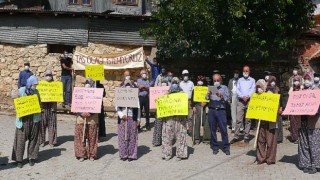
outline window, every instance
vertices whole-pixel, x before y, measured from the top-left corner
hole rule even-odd
[[[82,0],[82,4],[85,5],[91,5],[91,0]]]
[[[91,5],[91,0],[69,0],[69,4],[72,5]]]
[[[69,4],[72,4],[70,5],[75,4],[79,4],[79,1],[81,0],[69,0]]]
[[[123,5],[138,5],[138,0],[116,0],[116,4]]]

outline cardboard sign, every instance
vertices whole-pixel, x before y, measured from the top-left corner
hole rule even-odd
[[[72,97],[72,101],[71,112],[83,112],[96,113],[100,113],[101,111],[102,102],[103,94],[103,88],[89,88],[79,87],[75,87],[73,91]]]
[[[138,95],[139,89],[137,88],[121,88],[117,87],[119,88],[115,88],[115,105],[118,107],[130,107],[139,108],[139,100]]]
[[[37,86],[37,90],[39,91],[40,97],[41,102],[63,102],[63,86],[62,82],[55,82],[39,81],[39,82]]]
[[[205,98],[208,92],[208,90],[209,88],[205,86],[195,86],[194,88],[194,92],[193,101],[196,102],[208,102],[210,101],[205,99],[207,98]]]
[[[166,94],[170,88],[170,86],[159,86],[155,87],[150,87],[149,91],[150,109],[156,109],[156,100],[157,98]]]
[[[255,93],[251,96],[246,115],[246,118],[251,119],[256,119],[273,122],[276,122],[279,108],[279,104],[280,96],[279,94],[268,93],[264,93],[260,94]]]
[[[86,78],[91,78],[95,81],[99,80],[103,80],[105,79],[104,72],[104,66],[102,65],[87,65],[86,64],[85,69]]]
[[[219,92],[217,88],[218,87],[213,86],[209,86],[209,91],[213,93],[211,94],[215,94]]]
[[[286,115],[315,115],[318,111],[320,103],[320,90],[306,90],[302,91],[293,91],[289,93],[289,98],[285,109],[283,113],[281,114]]]
[[[20,118],[29,115],[39,113],[41,113],[41,110],[39,102],[38,95],[32,95],[28,96],[25,96],[17,98],[14,99],[14,103],[16,111],[17,117]]]
[[[187,116],[188,114],[188,94],[186,93],[171,93],[173,94],[168,94],[160,97],[156,99],[157,117],[160,118],[172,116],[180,115]]]

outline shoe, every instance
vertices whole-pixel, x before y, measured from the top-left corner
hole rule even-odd
[[[83,158],[79,158],[79,161],[82,162],[86,159]]]
[[[226,156],[227,155],[230,155],[230,151],[225,151]]]
[[[234,144],[234,143],[238,142],[238,139],[233,138],[230,142],[230,144]]]
[[[216,155],[217,155],[219,151],[217,150],[213,150],[213,154]]]
[[[249,144],[249,139],[244,139],[244,143]]]
[[[305,173],[309,173],[309,169],[308,168],[304,168],[303,171]]]
[[[136,160],[137,159],[129,158],[128,159],[129,162]]]
[[[299,143],[299,140],[297,140],[292,143],[297,144]]]
[[[52,144],[49,144],[50,147],[54,147],[56,145]]]
[[[183,159],[179,157],[178,158],[177,156],[176,161],[181,161]]]
[[[29,161],[29,165],[32,166],[34,166],[35,163],[34,159],[30,159]]]
[[[172,158],[170,157],[165,157],[164,160],[166,161],[168,161]]]
[[[95,159],[93,158],[89,158],[90,161],[95,161]]]
[[[126,161],[128,159],[126,158],[121,158],[122,161]]]
[[[313,174],[317,173],[317,169],[315,168],[310,168],[309,170],[309,174]]]
[[[18,168],[22,168],[23,167],[23,163],[21,162],[17,162],[17,166]]]
[[[200,140],[195,140],[195,145],[199,145],[200,144]]]

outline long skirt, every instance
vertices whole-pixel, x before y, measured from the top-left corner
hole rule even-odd
[[[203,142],[210,143],[211,139],[211,132],[208,119],[208,114],[205,113],[205,115],[203,121],[204,130],[203,139],[202,137]]]
[[[188,149],[186,141],[187,135],[187,123],[184,118],[177,117],[173,117],[168,119],[163,122],[162,135],[162,141],[163,149],[162,147],[163,158],[171,158],[172,156],[172,150],[174,139],[176,139],[176,154],[178,158],[187,158],[188,154],[187,149]]]
[[[50,108],[44,108],[42,114],[41,113],[42,119],[40,123],[40,131],[39,136],[40,140],[40,144],[44,144],[46,140],[46,130],[48,127],[48,136],[49,144],[53,145],[57,144],[57,119],[56,112]]]
[[[301,116],[290,116],[290,126],[289,130],[291,134],[291,139],[289,140],[293,141],[293,142],[298,140],[299,134],[299,128],[301,121]]]
[[[201,124],[201,114],[202,116],[202,121],[206,120],[205,119],[205,110],[204,112],[202,105],[201,107],[201,103],[197,103],[195,107],[196,107],[196,113],[193,114],[194,118],[193,120],[194,122],[193,121],[194,129],[194,140],[200,140],[200,129],[202,125]],[[202,113],[201,111],[202,109]]]
[[[106,137],[106,133],[105,120],[104,108],[102,106],[100,114],[98,115],[99,117],[99,137]]]
[[[277,118],[278,131],[277,140],[278,143],[282,143],[283,141],[283,121],[281,116],[279,115]]]
[[[276,162],[277,144],[277,136],[278,138],[277,132],[278,134],[277,129],[269,129],[269,123],[267,122],[261,121],[258,137],[257,146],[257,163],[260,164],[262,163],[273,164]]]
[[[85,140],[83,143],[83,132],[84,124],[78,124],[76,123],[75,127],[74,146],[75,154],[76,158],[86,158],[84,159],[90,158],[97,159],[98,138],[99,136],[99,125],[97,124],[86,124],[85,136]]]
[[[298,154],[299,158],[299,167],[302,168],[320,168],[320,129],[309,129],[301,128],[299,134]]]
[[[125,159],[128,158],[133,159],[137,159],[137,153],[138,137],[137,122],[135,121],[133,121],[132,117],[128,116],[128,120],[126,121],[121,120],[120,123],[119,125],[118,123],[118,131],[119,155],[121,159]],[[126,122],[127,124],[127,132],[126,131]],[[126,140],[126,134],[124,133],[127,133],[127,138]]]
[[[15,136],[12,154],[12,160],[14,161],[21,162],[23,161],[23,157],[25,150],[25,146],[27,140],[28,142],[28,151],[27,149],[28,154],[27,155],[28,159],[35,159],[38,157],[39,149],[39,122],[37,123],[33,122],[33,115],[29,115],[22,118],[23,125],[21,129],[16,128]]]
[[[159,119],[156,118],[155,120],[154,127],[153,139],[152,144],[155,146],[160,146],[162,143],[162,131],[163,121]]]

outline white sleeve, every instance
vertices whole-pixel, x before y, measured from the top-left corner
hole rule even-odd
[[[138,104],[138,111],[137,120],[140,121],[141,116],[140,103],[141,102],[138,102],[139,106]]]
[[[116,110],[118,115],[121,120],[124,115],[120,107],[116,107]]]

